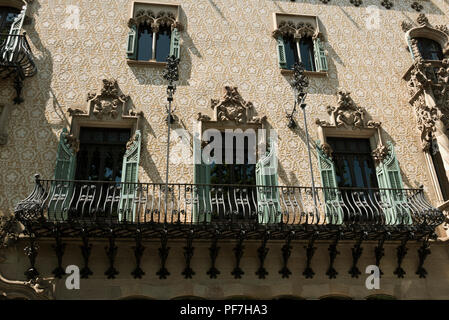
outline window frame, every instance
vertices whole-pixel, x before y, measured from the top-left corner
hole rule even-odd
[[[169,48],[170,52],[175,51],[175,55],[180,56],[180,33],[183,28],[179,21],[180,11],[180,4],[173,4],[139,1],[133,1],[130,5],[130,10],[128,26],[130,30],[127,39],[127,58],[126,60],[128,65],[148,66],[165,67],[167,63],[166,61],[157,61],[156,57],[157,43],[157,38],[156,36],[160,30],[153,31],[153,26],[149,25],[153,32],[152,41],[152,51],[150,60],[137,60],[138,41],[139,31],[139,24],[135,19],[138,10],[151,10],[156,14],[163,11],[173,14],[174,18],[170,26],[171,28],[170,41]],[[134,32],[134,45],[132,46],[135,57],[130,57],[130,46],[129,42],[133,32]],[[169,25],[169,21],[163,21],[162,25]],[[173,47],[176,41],[176,48]],[[168,20],[165,16],[163,19]],[[175,31],[177,34],[173,35]]]
[[[299,47],[299,42],[302,38],[311,37],[313,46],[312,45],[314,71],[306,70],[305,71],[306,76],[313,76],[326,77],[328,73],[328,64],[327,53],[323,46],[325,41],[323,33],[320,30],[320,25],[318,17],[313,15],[290,14],[279,12],[275,12],[273,15],[274,30],[272,33],[273,38],[277,41],[277,46],[279,68],[282,74],[287,75],[293,75],[293,70],[282,67],[281,55],[280,51],[284,49],[284,60],[285,58],[284,40],[280,39],[286,35],[292,35],[296,43],[296,54],[301,61],[301,51]],[[302,24],[301,31],[295,30],[293,26],[295,24]],[[319,61],[319,65],[317,65],[317,61]]]

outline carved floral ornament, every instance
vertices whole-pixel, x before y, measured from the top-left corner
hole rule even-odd
[[[272,37],[277,38],[280,36],[293,36],[296,40],[305,37],[310,37],[315,40],[318,36],[322,40],[323,37],[321,33],[320,34],[311,23],[301,22],[295,23],[291,21],[281,21],[278,25],[277,29],[272,32]]]
[[[315,121],[318,126],[325,128],[341,128],[349,130],[364,129],[376,129],[379,139],[379,143],[377,148],[373,150],[372,155],[375,161],[380,162],[384,160],[388,155],[388,148],[382,144],[380,130],[381,126],[381,122],[377,122],[370,120],[366,122],[365,115],[365,110],[355,104],[351,97],[350,92],[340,89],[337,92],[337,106],[327,106],[328,113],[330,116],[330,122],[318,119]],[[324,142],[320,147],[322,151],[326,156],[331,157],[333,151],[330,145]]]
[[[266,120],[266,116],[257,117],[252,114],[254,107],[251,102],[246,102],[241,96],[236,87],[225,86],[225,92],[223,97],[221,100],[211,99],[211,107],[214,111],[214,120],[209,116],[199,113],[198,114],[197,121],[231,122],[235,123],[236,125],[253,124],[262,124]]]
[[[76,108],[75,109],[69,108],[68,113],[72,116],[89,116],[98,119],[108,118],[112,119],[116,119],[120,117],[127,116],[135,117],[139,116],[143,116],[143,112],[136,112],[127,108],[127,104],[130,98],[128,95],[121,93],[116,80],[103,79],[103,87],[99,94],[95,93],[88,93],[87,99],[89,114],[84,110]]]
[[[149,9],[145,10],[146,9],[139,9],[135,14],[135,16],[128,21],[128,26],[131,27],[135,26],[137,27],[142,24],[147,24],[152,27],[153,32],[157,32],[161,26],[170,26],[172,31],[175,27],[179,31],[183,30],[182,29],[182,25],[177,20],[175,16],[172,12],[160,11],[156,13]]]

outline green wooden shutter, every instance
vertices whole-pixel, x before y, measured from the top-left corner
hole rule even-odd
[[[174,28],[171,34],[170,51],[170,56],[174,56],[179,59],[180,57],[180,34],[177,28]]]
[[[335,165],[332,159],[325,154],[320,147],[317,147],[318,163],[323,191],[324,202],[326,217],[326,223],[331,224],[341,224],[343,221],[343,217],[340,197],[336,178],[336,174]],[[319,146],[321,142],[317,141],[317,146]]]
[[[315,61],[316,71],[326,71],[328,70],[328,66],[327,59],[323,46],[323,45],[318,37],[314,41],[314,55]]]
[[[12,61],[14,57],[14,53],[17,46],[19,42],[19,37],[15,36],[16,35],[20,35],[21,30],[22,28],[26,13],[27,7],[27,5],[24,5],[21,11],[17,17],[16,17],[11,25],[8,38],[7,38],[3,53],[3,58],[8,61]]]
[[[377,166],[376,171],[379,188],[381,188],[380,193],[381,199],[384,204],[384,210],[386,218],[386,224],[411,224],[412,222],[409,209],[406,203],[406,196],[403,191],[403,183],[398,162],[395,153],[394,147],[391,141],[387,141],[387,145],[389,150],[389,154],[385,160]]]
[[[132,144],[127,149],[123,157],[122,173],[121,180],[121,194],[119,206],[119,221],[125,221],[132,222],[137,220],[136,213],[136,205],[133,200],[136,196],[138,184],[138,171],[140,158],[141,140],[141,134],[140,130],[136,130],[134,135]]]
[[[283,39],[280,35],[277,39],[277,51],[278,57],[279,67],[284,69],[287,68],[287,63],[286,59],[285,46]]]
[[[127,52],[128,59],[133,59],[133,60],[137,59],[137,41],[138,37],[137,32],[137,26],[134,25],[130,27],[130,28],[127,39]]]
[[[49,201],[48,212],[50,220],[65,220],[67,217],[67,213],[73,193],[74,184],[73,181],[75,176],[76,162],[76,153],[68,143],[67,138],[68,132],[66,128],[64,128],[61,133],[57,150],[55,170],[54,173],[54,180],[61,180],[52,182],[51,197]]]
[[[193,206],[193,218],[192,216],[193,223],[202,223],[211,221],[211,197],[210,193],[211,173],[211,165],[205,164],[202,158],[201,141],[198,137],[194,136],[193,146],[194,174],[194,194],[193,192],[194,199],[192,204]]]
[[[277,148],[273,141],[270,144],[270,150],[268,154],[257,162],[256,167],[257,200],[258,202],[258,222],[262,224],[276,223],[280,223],[282,218],[279,195],[279,191],[277,187],[278,183],[278,167]]]

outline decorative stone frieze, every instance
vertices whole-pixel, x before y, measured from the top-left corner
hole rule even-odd
[[[280,36],[292,36],[297,39],[305,37],[311,37],[314,39],[319,36],[319,33],[311,23],[301,22],[295,23],[292,21],[281,21],[278,25],[277,29],[272,32],[272,37],[277,38]]]

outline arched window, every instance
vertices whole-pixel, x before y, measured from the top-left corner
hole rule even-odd
[[[139,25],[138,31],[137,60],[141,60],[146,61],[152,59],[152,51],[153,37],[153,33],[151,27],[146,23]]]
[[[16,8],[10,7],[0,7],[0,34],[8,34],[10,29],[11,25],[20,12],[20,10]]]
[[[302,62],[304,66],[306,71],[316,71],[315,62],[314,49],[314,45],[313,41],[311,37],[304,37],[296,41],[292,35],[287,35],[283,37],[285,49],[286,69],[292,69],[295,63]]]
[[[299,49],[301,58],[301,62],[302,62],[306,70],[311,71],[316,71],[316,69],[314,59],[314,46],[313,41],[311,37],[304,37],[300,39],[299,44]]]
[[[431,39],[420,37],[415,37],[417,38],[413,38],[417,41],[418,48],[422,58],[426,60],[441,60],[443,59],[443,55],[441,45],[436,41]]]
[[[161,26],[159,30],[156,34],[156,51],[155,58],[156,56],[156,61],[162,62],[166,61],[166,60],[170,53],[171,29],[171,27],[166,25],[162,26]]]

